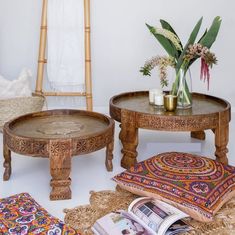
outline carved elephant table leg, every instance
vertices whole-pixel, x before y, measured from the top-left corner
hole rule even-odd
[[[112,165],[113,156],[114,140],[113,140],[107,145],[106,150],[106,159],[105,163],[107,171],[112,171],[113,169],[113,163]]]
[[[127,169],[134,165],[137,161],[137,157],[138,153],[137,153],[136,149],[138,145],[138,129],[135,125],[135,115],[132,114],[134,113],[128,113],[123,110],[121,118],[122,118],[121,133],[120,138],[121,136],[121,141],[123,146],[122,150],[123,156],[121,162],[121,166]]]
[[[205,136],[205,131],[192,131],[191,133],[191,137],[194,138],[201,140],[205,140],[206,134]]]
[[[3,147],[3,151],[4,161],[3,165],[5,169],[3,177],[4,182],[5,181],[9,180],[9,179],[11,175],[11,152],[7,145],[4,142]]]
[[[52,141],[50,144],[50,157],[49,155],[50,163],[50,172],[52,177],[50,185],[51,185],[52,189],[50,195],[50,199],[52,200],[56,200],[71,199],[71,191],[70,187],[71,183],[71,179],[69,178],[71,170],[71,143],[68,141],[64,142]]]
[[[229,139],[229,125],[227,124],[225,125],[221,125],[214,130],[215,136],[215,144],[216,150],[215,152],[216,160],[225,164],[228,164],[228,160],[227,156],[228,150],[227,146]]]

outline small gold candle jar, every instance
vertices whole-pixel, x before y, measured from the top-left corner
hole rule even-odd
[[[167,112],[168,111],[175,111],[175,110],[177,106],[177,96],[173,95],[165,95],[164,98],[164,106]]]

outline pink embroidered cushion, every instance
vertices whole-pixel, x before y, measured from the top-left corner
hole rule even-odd
[[[51,215],[43,208],[27,193],[23,193],[15,195],[6,198],[0,199],[0,234],[19,234],[23,235],[27,234],[42,235],[53,234],[76,235],[80,235],[75,230],[66,225],[61,221]]]
[[[174,152],[167,153],[163,153],[146,160],[138,163],[133,167],[115,176],[113,179],[121,187],[135,194],[143,196],[151,196],[157,198],[178,208],[188,214],[193,218],[200,221],[208,222],[212,220],[214,215],[221,207],[228,200],[235,195],[235,167],[224,165],[218,162],[201,156],[184,153]]]

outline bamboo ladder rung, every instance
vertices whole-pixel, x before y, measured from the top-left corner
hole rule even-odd
[[[41,93],[45,96],[85,96],[87,95],[86,92],[43,92]]]
[[[47,92],[44,91],[40,92],[33,92],[32,95],[35,96],[83,96],[90,97],[91,99],[92,95],[90,94],[85,93],[87,92],[49,92],[51,91]]]

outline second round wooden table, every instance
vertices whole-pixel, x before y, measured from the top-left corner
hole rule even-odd
[[[231,117],[231,110],[230,105],[226,100],[211,96],[197,93],[193,93],[193,104],[191,109],[178,109],[174,112],[167,112],[162,108],[157,108],[154,106],[149,104],[148,91],[140,91],[136,92],[128,92],[115,96],[110,99],[110,114],[112,118],[121,123],[121,130],[119,136],[123,146],[122,152],[123,156],[121,162],[121,167],[128,168],[134,165],[137,161],[137,153],[136,149],[138,145],[138,129],[140,128],[164,131],[191,131],[191,136],[200,139],[204,139],[205,135],[204,130],[211,129],[215,135],[215,149],[216,147],[215,155],[217,160],[226,164],[228,163],[227,154],[228,151],[227,146],[229,139],[229,124]]]

